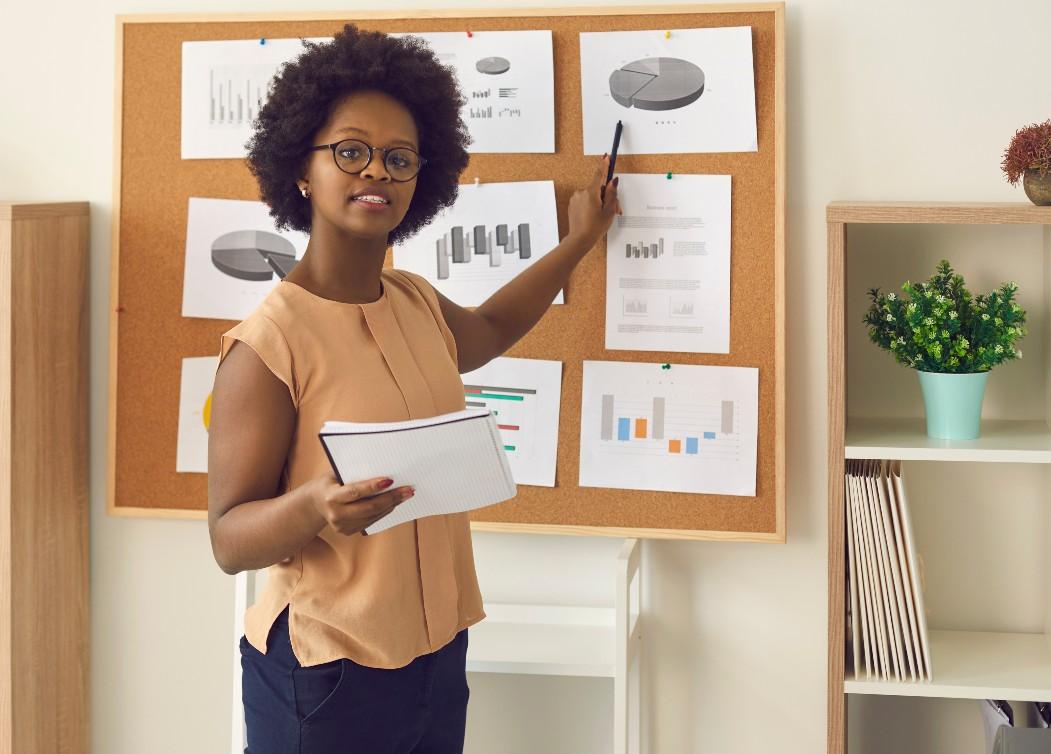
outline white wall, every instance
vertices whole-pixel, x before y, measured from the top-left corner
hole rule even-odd
[[[999,174],[1000,155],[1016,127],[1051,117],[1051,91],[1040,59],[1051,23],[1048,0],[868,0],[795,0],[788,7],[788,544],[784,546],[648,542],[645,554],[647,577],[645,705],[648,751],[663,754],[706,752],[815,754],[825,743],[825,456],[825,203],[834,199],[1023,200]],[[89,200],[92,204],[92,540],[92,740],[99,754],[222,752],[228,740],[232,583],[212,562],[205,523],[108,518],[104,505],[112,155],[113,33],[115,13],[270,11],[300,6],[291,2],[108,0],[51,3],[5,0],[0,25],[0,197],[24,200]],[[601,752],[608,748],[610,689],[601,683],[495,677],[477,680],[469,730],[471,752]],[[609,585],[598,580],[598,562],[613,556],[611,541],[481,535],[477,542],[483,586],[492,597],[549,596],[602,604],[610,599]],[[313,8],[348,8],[348,2],[313,0]]]

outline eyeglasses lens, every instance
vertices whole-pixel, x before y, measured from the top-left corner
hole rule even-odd
[[[378,150],[384,157],[384,163],[388,173],[395,181],[407,181],[415,177],[420,172],[420,158],[413,150],[405,148],[394,148],[386,151]],[[352,140],[344,140],[337,145],[334,153],[337,165],[343,171],[352,174],[357,174],[364,170],[369,162],[369,147],[363,142]]]

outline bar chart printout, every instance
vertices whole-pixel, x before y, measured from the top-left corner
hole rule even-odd
[[[258,39],[191,41],[182,43],[181,126],[181,159],[241,158],[245,156],[245,144],[252,135],[253,122],[269,94],[269,84],[284,63],[294,59],[304,51],[303,39],[267,39],[265,44],[260,44]],[[328,41],[328,38],[313,38],[306,41]]]
[[[551,487],[555,485],[562,362],[504,357],[495,359],[483,367],[463,375],[466,408],[489,409],[495,416],[515,482],[521,484]]]
[[[758,412],[758,370],[753,368],[669,365],[667,369],[657,364],[585,361],[580,439],[580,486],[585,486],[747,496],[756,495],[757,418]]]
[[[730,353],[731,226],[731,177],[715,175],[676,176],[670,181],[664,174],[620,174],[621,215],[617,217],[607,236],[605,345],[607,349],[718,353]]]
[[[445,209],[423,230],[393,246],[393,261],[396,268],[422,276],[444,295],[462,306],[479,306],[504,285],[558,245],[559,241],[554,181],[518,181],[461,186],[454,205]],[[564,300],[560,290],[553,300],[559,305]]]
[[[442,64],[451,68],[467,100],[459,112],[471,136],[470,153],[551,153],[555,152],[554,125],[554,71],[553,39],[551,30],[487,31],[476,29],[470,36],[460,32],[428,32],[396,33],[392,36],[411,36],[421,40],[433,50]],[[514,99],[514,107],[507,107],[508,99]]]

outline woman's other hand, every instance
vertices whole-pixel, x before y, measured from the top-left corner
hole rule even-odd
[[[360,532],[392,511],[403,502],[413,496],[415,490],[409,485],[388,490],[394,481],[382,477],[340,485],[334,476],[328,475],[313,479],[310,497],[317,511],[333,529],[347,536]]]
[[[569,201],[569,235],[582,241],[590,249],[607,233],[615,216],[621,213],[618,197],[618,186],[619,178],[615,178],[609,184],[605,184],[605,178],[608,172],[609,160],[607,155],[588,186],[575,192]]]

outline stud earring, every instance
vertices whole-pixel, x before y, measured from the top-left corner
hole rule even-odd
[[[309,188],[303,187],[301,190],[302,195],[305,199],[310,197],[310,193],[308,189]]]

